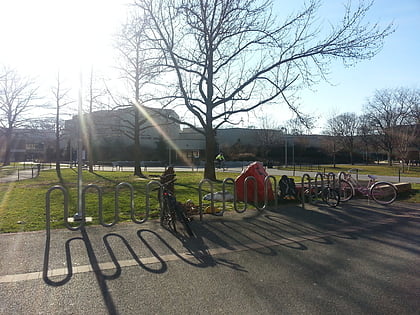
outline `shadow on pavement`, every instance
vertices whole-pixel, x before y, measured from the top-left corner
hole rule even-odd
[[[105,232],[101,239],[92,241],[86,228],[82,226],[80,236],[70,238],[65,243],[65,257],[67,272],[61,280],[54,280],[58,276],[49,273],[51,238],[49,230],[46,238],[43,267],[43,280],[48,286],[58,287],[67,284],[74,274],[71,251],[71,244],[83,241],[91,269],[94,274],[105,304],[110,314],[116,314],[116,307],[107,282],[119,278],[124,270],[118,258],[122,253],[135,263],[129,266],[138,265],[143,270],[150,273],[162,274],[168,271],[168,261],[177,260],[197,268],[206,268],[220,265],[236,271],[247,272],[246,268],[235,262],[214,254],[242,250],[251,251],[259,255],[274,256],[279,254],[278,246],[298,252],[308,250],[312,241],[319,246],[333,246],[340,238],[348,240],[366,239],[411,252],[418,255],[420,251],[413,243],[420,244],[420,236],[415,233],[415,229],[411,230],[409,222],[419,221],[419,217],[414,216],[414,210],[401,206],[390,209],[385,207],[359,202],[334,208],[312,205],[310,210],[295,206],[280,207],[275,210],[260,212],[248,211],[247,215],[233,213],[223,217],[208,216],[201,222],[193,221],[192,226],[197,238],[189,238],[181,233],[157,232],[148,228],[137,229],[138,225],[130,225],[128,237],[115,232],[107,233],[99,227],[92,227]],[[105,274],[97,255],[93,249],[105,247],[105,251],[111,261],[109,269],[113,270],[111,274]],[[311,267],[309,261],[294,262],[315,271],[318,261]],[[325,272],[329,278],[332,270],[325,270],[320,266],[318,272]],[[376,237],[375,231],[380,231],[388,237]],[[393,228],[405,224],[401,233]],[[347,265],[349,262],[339,262]]]

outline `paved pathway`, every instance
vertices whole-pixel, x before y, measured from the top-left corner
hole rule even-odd
[[[109,228],[95,226],[76,231],[58,230],[24,233],[0,234],[0,314],[239,314],[384,314],[416,314],[420,308],[420,271],[418,261],[420,253],[420,217],[417,205],[398,203],[385,207],[359,200],[334,208],[328,208],[321,204],[308,206],[304,209],[292,204],[261,212],[247,210],[244,214],[226,213],[224,217],[205,216],[203,221],[193,221],[193,227],[198,237],[192,240],[185,238],[182,233],[174,235],[161,228],[157,221],[149,221],[141,225],[126,223]]]
[[[4,183],[29,179],[33,178],[37,176],[37,169],[22,169],[20,170],[14,172],[14,173],[4,177],[0,177],[0,183]]]
[[[22,170],[6,177],[0,177],[0,183],[4,182],[8,182],[27,179],[33,178],[36,174],[36,170],[26,169],[27,170]],[[267,173],[274,176],[279,177],[283,175],[292,176],[296,176],[300,177],[305,174],[309,174],[312,178],[318,173],[316,172],[291,171],[285,170],[271,169],[267,168]],[[393,183],[403,182],[416,183],[420,183],[420,177],[401,177],[400,182],[398,176],[380,176],[379,178],[380,180],[389,181]],[[193,170],[194,171],[202,172],[205,170],[203,168],[179,167],[175,167],[175,172],[189,171]],[[164,169],[163,167],[148,167],[147,170],[149,172],[156,172],[157,175],[163,173]],[[105,167],[100,167],[94,168],[98,170],[111,171],[115,171],[118,169],[112,167],[105,166]],[[236,167],[234,168],[230,168],[226,171],[239,173],[244,169],[240,167]],[[124,167],[119,169],[119,170],[127,172],[133,172],[134,169],[131,167]],[[368,180],[367,175],[359,175],[359,179],[367,178]]]
[[[267,174],[279,177],[283,175],[292,176],[296,176],[300,177],[305,174],[309,174],[312,178],[316,176],[317,172],[314,171],[312,172],[294,171],[282,170],[266,168]],[[190,171],[204,172],[204,168],[179,167],[175,167],[175,172]],[[379,176],[379,180],[388,181],[396,183],[400,182],[398,176]],[[420,177],[401,177],[401,182],[420,183]],[[147,167],[147,172],[156,172],[156,174],[160,174],[164,171],[164,167]],[[240,167],[235,167],[233,168],[229,168],[225,171],[239,173],[244,169]],[[116,170],[116,168],[108,167],[102,167],[98,170],[111,171]],[[133,172],[133,167],[124,167],[120,169],[123,171]],[[367,175],[359,175],[359,179],[368,179]]]

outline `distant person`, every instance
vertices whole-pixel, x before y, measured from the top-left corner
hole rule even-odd
[[[225,160],[223,153],[224,152],[220,152],[216,157],[216,161],[218,162],[218,168],[222,168],[222,166]]]

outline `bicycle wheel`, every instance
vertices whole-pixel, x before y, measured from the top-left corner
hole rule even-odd
[[[377,182],[371,187],[370,191],[370,195],[374,201],[380,204],[389,204],[396,200],[397,195],[397,191],[396,187],[392,184],[388,182]]]
[[[303,188],[304,198],[304,203],[309,203],[309,202],[314,200],[315,198],[315,194],[313,193],[311,194],[309,190],[309,188]],[[302,202],[302,189],[297,195],[297,199],[298,201]]]
[[[167,228],[176,232],[176,221],[175,223],[176,216],[171,206],[170,208],[170,203],[168,199],[164,197],[163,200],[161,218],[161,225],[166,228]]]
[[[355,193],[354,188],[352,184],[346,180],[340,180],[339,185],[339,193],[340,201],[345,202],[349,200],[353,197]]]
[[[323,199],[328,205],[332,207],[336,207],[340,202],[340,196],[337,190],[328,187],[323,190]]]

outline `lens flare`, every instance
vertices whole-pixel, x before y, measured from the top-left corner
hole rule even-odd
[[[193,167],[192,161],[189,160],[181,150],[167,134],[162,128],[149,113],[145,110],[144,106],[140,105],[137,101],[134,100],[133,103],[136,107],[149,122],[159,133],[177,154],[182,159],[184,163],[191,167]]]

